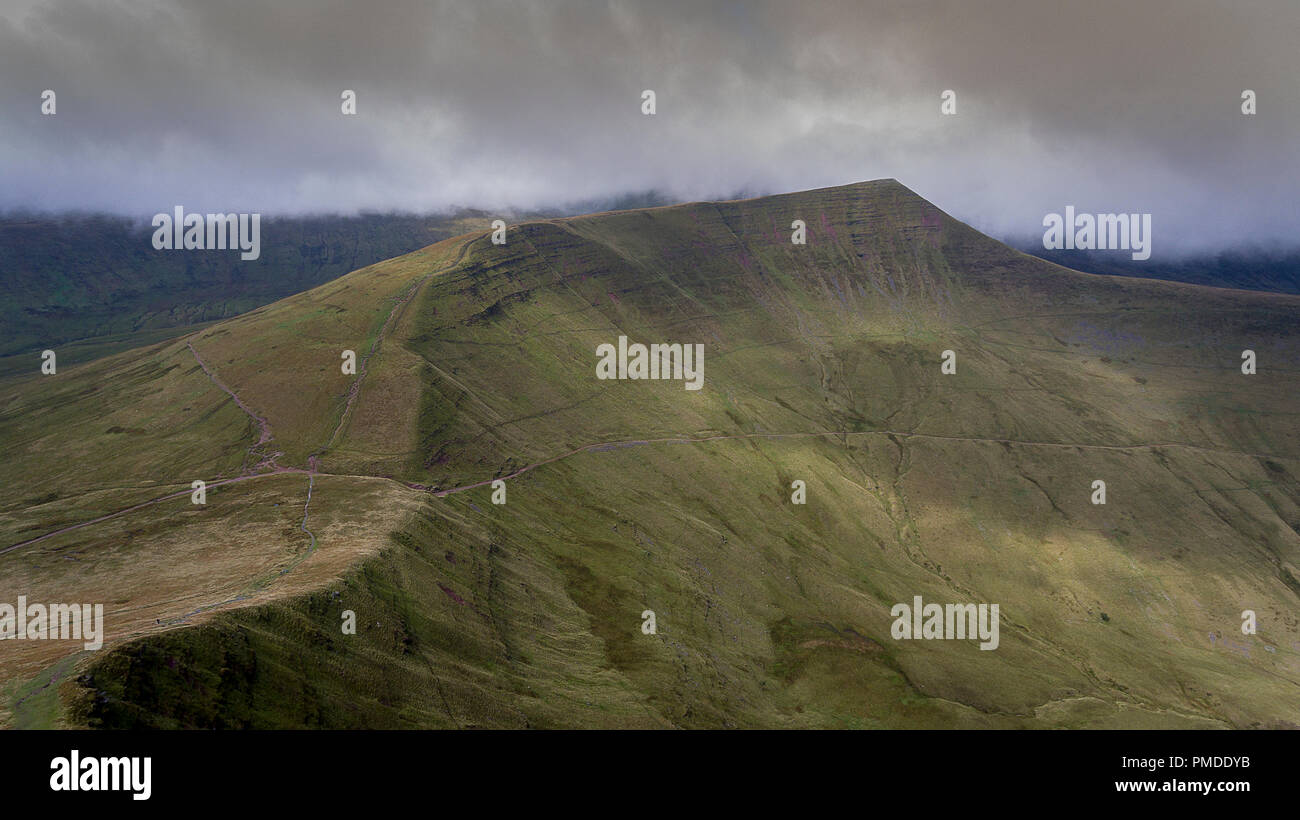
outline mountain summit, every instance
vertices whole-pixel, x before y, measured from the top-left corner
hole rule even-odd
[[[791,194],[534,221],[446,240],[169,342],[0,383],[0,438],[9,444],[0,491],[0,600],[103,602],[105,649],[58,641],[12,641],[0,655],[10,725],[209,727],[833,726],[864,727],[1240,727],[1293,725],[1300,674],[1300,438],[1297,422],[1298,297],[1083,274],[1022,254],[958,222],[893,179]]]

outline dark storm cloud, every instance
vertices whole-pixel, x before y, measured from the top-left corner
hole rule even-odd
[[[188,208],[275,212],[435,209],[456,205],[524,209],[654,188],[685,199],[739,191],[788,191],[883,177],[896,177],[956,216],[994,234],[1041,234],[1043,214],[1059,210],[1152,212],[1157,252],[1246,241],[1294,241],[1297,222],[1300,6],[1293,2],[1097,1],[1069,4],[1017,2],[588,3],[272,2],[12,0],[0,14],[0,208],[101,209],[147,215],[182,203]],[[40,93],[48,87],[58,92],[58,115],[40,116]],[[1239,96],[1246,87],[1258,92],[1259,114],[1242,116]],[[648,87],[659,95],[656,117],[640,115],[640,93]],[[957,91],[957,116],[939,115],[940,92]],[[340,92],[358,92],[358,116],[340,114]]]

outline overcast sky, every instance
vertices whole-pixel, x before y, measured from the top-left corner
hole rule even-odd
[[[1142,0],[887,2],[571,2],[251,0],[0,0],[0,209],[101,210],[144,216],[173,208],[279,213],[444,209],[451,206],[524,209],[654,189],[678,199],[718,198],[738,191],[781,192],[894,177],[952,214],[993,235],[1041,235],[1043,215],[1071,205],[1090,212],[1151,212],[1157,250],[1191,250],[1249,242],[1300,242],[1300,3],[1296,0]],[[357,116],[339,111],[344,88],[357,92]],[[40,115],[43,90],[57,92],[57,114]],[[1258,114],[1241,114],[1242,90],[1256,91]],[[939,113],[944,89],[957,92],[955,116]],[[642,89],[657,93],[657,114],[641,114]]]

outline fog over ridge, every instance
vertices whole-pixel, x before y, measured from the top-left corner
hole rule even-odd
[[[441,211],[461,206],[514,212],[608,202],[654,190],[666,202],[792,191],[894,177],[949,213],[994,236],[1033,236],[1052,211],[1151,213],[1156,255],[1239,246],[1296,244],[1300,174],[1299,5],[1288,0],[1227,4],[1198,0],[1100,1],[1060,8],[1024,0],[885,2],[453,2],[116,0],[15,0],[0,13],[0,210],[104,211],[135,216],[172,209],[273,214]],[[357,116],[339,112],[343,89],[357,91]],[[43,89],[57,91],[56,116],[39,112]],[[1257,92],[1258,114],[1241,114],[1242,89]],[[940,114],[940,93],[957,92],[957,114]],[[641,114],[641,90],[657,92],[655,116]]]

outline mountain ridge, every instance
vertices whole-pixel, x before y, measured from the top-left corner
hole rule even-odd
[[[1298,666],[1296,625],[1283,616],[1297,595],[1295,363],[1297,298],[1086,274],[1045,263],[977,233],[892,179],[754,199],[677,205],[512,224],[501,247],[485,231],[446,240],[167,343],[71,369],[72,393],[33,378],[0,392],[0,433],[25,445],[9,469],[45,476],[24,488],[28,499],[0,499],[6,544],[140,496],[103,490],[108,474],[257,479],[212,486],[222,512],[172,507],[142,529],[130,516],[0,556],[30,584],[89,559],[107,569],[131,555],[139,580],[119,584],[124,607],[180,608],[142,587],[156,573],[214,603],[237,601],[241,610],[204,610],[180,630],[139,620],[62,685],[45,719],[97,726],[720,725],[1261,725],[1285,719]],[[888,607],[917,593],[929,600],[1002,601],[1004,643],[992,653],[890,640]],[[705,387],[697,396],[672,383],[596,380],[594,348],[619,336],[706,344]],[[1251,595],[1273,636],[1239,668],[1219,645]],[[109,432],[74,446],[48,425],[84,423],[88,391],[106,415],[91,416]],[[375,352],[353,380],[336,371],[340,349]],[[73,449],[108,471],[71,478],[60,464]],[[345,601],[368,625],[349,643],[336,626]],[[1243,344],[1260,350],[1260,374],[1234,377]],[[28,682],[59,669],[46,654],[19,668]],[[1111,488],[1107,506],[1089,505],[1090,481],[1103,474]],[[261,438],[255,416],[272,432],[249,474],[249,443]],[[203,361],[250,409],[246,413],[212,384]],[[809,245],[790,245],[791,220],[805,219]],[[642,609],[659,613],[659,635],[640,632]],[[494,506],[489,482],[504,477],[509,500]],[[789,501],[795,479],[808,484],[807,505]],[[957,374],[939,371],[944,349],[956,352]],[[182,554],[200,576],[166,570]],[[220,545],[220,560],[204,559],[200,544]],[[11,720],[37,720],[29,700]]]

